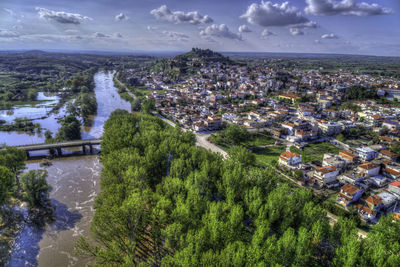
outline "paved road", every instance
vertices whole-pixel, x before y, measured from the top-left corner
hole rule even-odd
[[[127,87],[124,83],[120,82],[118,78],[117,79],[117,74],[118,74],[117,72],[114,76],[115,80],[120,86],[124,87],[127,93],[134,99],[137,97],[127,88]]]
[[[227,152],[222,149],[214,144],[209,142],[207,139],[212,134],[208,133],[194,133],[196,137],[196,145],[200,147],[204,148],[213,152],[220,153],[225,159],[227,156]],[[165,122],[173,127],[176,127],[176,124],[166,118],[155,112],[153,112],[153,114],[161,119]],[[184,129],[183,127],[183,131],[189,131],[191,130]]]

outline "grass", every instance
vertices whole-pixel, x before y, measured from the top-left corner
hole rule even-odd
[[[14,75],[10,73],[0,73],[0,87],[3,86],[9,85],[10,84],[19,82],[19,80],[12,76]]]
[[[322,142],[324,143],[320,143],[310,144],[304,148],[303,152],[297,148],[293,146],[289,149],[293,152],[300,154],[302,156],[302,160],[305,164],[306,163],[314,161],[321,161],[321,163],[323,159],[323,155],[326,153],[338,154],[339,152],[339,148],[335,147],[335,146],[328,142]]]
[[[249,147],[261,146],[270,145],[275,144],[276,140],[270,136],[260,133],[254,133],[250,139],[245,141],[245,142],[240,143],[244,146]]]
[[[153,91],[156,91],[161,94],[165,92],[165,90],[154,90],[147,88],[149,87],[143,86],[133,86],[135,87],[130,87],[129,90],[134,94],[138,96],[145,96],[151,94],[152,94]]]
[[[262,148],[256,148],[252,150],[255,155],[257,160],[266,165],[271,165],[273,161],[277,161],[281,153],[285,152],[286,147],[282,145],[276,145],[278,146],[274,146]]]

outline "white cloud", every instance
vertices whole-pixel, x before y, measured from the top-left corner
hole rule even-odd
[[[128,20],[129,18],[128,16],[123,13],[121,13],[115,16],[115,20],[118,21]]]
[[[168,38],[169,40],[176,41],[184,42],[188,41],[189,37],[189,36],[183,33],[168,31],[162,31],[162,34]]]
[[[3,10],[9,14],[10,16],[14,16],[15,14],[12,10],[7,8],[3,8]]]
[[[204,15],[204,16],[198,13],[198,11],[193,11],[186,13],[185,13],[181,11],[172,11],[165,5],[162,6],[149,12],[156,18],[156,19],[166,21],[177,24],[184,23],[194,24],[194,25],[210,23],[214,20],[207,15]]]
[[[40,18],[42,18],[46,19],[50,21],[53,21],[64,24],[74,24],[79,25],[82,21],[87,20],[93,20],[89,17],[78,14],[69,13],[61,11],[54,11],[43,8],[41,8],[37,7],[36,9],[38,12]]]
[[[0,29],[0,38],[14,38],[19,37],[19,34],[16,32],[4,29]]]
[[[98,32],[97,32],[93,34],[93,37],[98,38],[109,38],[109,36],[105,34]]]
[[[290,28],[289,30],[291,35],[296,36],[300,35],[304,35],[304,32],[299,28]]]
[[[160,28],[149,26],[147,26],[147,30],[159,36],[162,36],[166,38],[168,42],[169,41],[173,41],[186,42],[189,40],[189,36],[183,33],[171,31],[163,30],[158,29]]]
[[[344,0],[340,1],[334,0],[306,0],[307,6],[304,11],[308,14],[325,16],[336,15],[342,15],[365,16],[381,15],[390,14],[394,11],[388,8],[382,7],[376,3],[370,4],[364,2],[358,3],[354,0]]]
[[[256,24],[264,27],[275,26],[285,26],[292,25],[309,22],[309,20],[302,15],[297,8],[289,5],[289,2],[285,2],[280,5],[272,3],[268,1],[266,2],[262,2],[259,4],[254,3],[249,6],[245,14],[242,15],[241,18],[246,18],[248,22],[252,24]]]
[[[261,33],[261,37],[265,37],[263,38],[270,36],[277,35],[267,29],[264,29]]]
[[[241,25],[240,27],[239,25],[238,31],[241,33],[248,33],[253,31],[246,25]]]
[[[332,33],[330,34],[324,34],[320,37],[323,39],[338,39],[338,36]]]
[[[300,29],[307,28],[317,28],[317,23],[313,21],[308,21],[310,22],[295,24],[297,25],[293,25],[290,27],[294,28],[298,28]]]
[[[205,37],[211,37],[211,36],[215,37],[219,37],[231,39],[242,40],[242,39],[241,35],[234,33],[231,31],[229,29],[226,24],[222,24],[218,25],[214,24],[210,26],[209,26],[200,32],[200,36]]]

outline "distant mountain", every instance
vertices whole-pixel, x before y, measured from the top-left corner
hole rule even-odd
[[[41,50],[29,50],[24,52],[26,54],[45,54],[49,53]]]
[[[216,62],[224,64],[232,64],[233,62],[228,58],[217,52],[215,52],[209,49],[207,49],[191,48],[193,49],[189,52],[179,55],[174,58],[175,61],[187,61],[185,62],[194,61],[199,61],[197,62],[205,63]]]

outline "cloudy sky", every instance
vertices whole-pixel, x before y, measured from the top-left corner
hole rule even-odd
[[[295,0],[289,1],[227,0],[62,0],[0,0],[0,50],[19,49],[57,49],[80,50],[137,51],[184,51],[194,47],[209,48],[219,51],[290,52],[319,53],[343,53],[400,56],[400,0]]]

